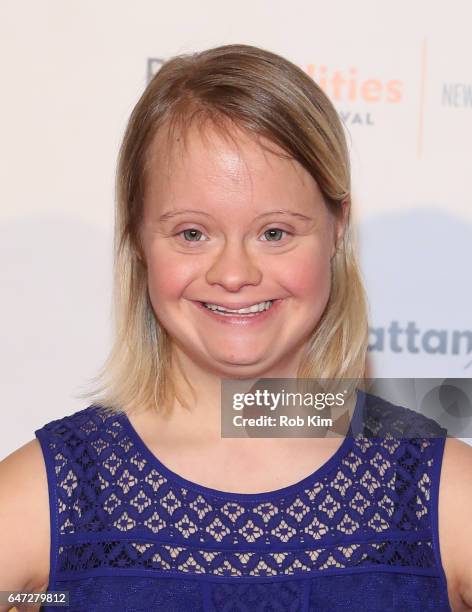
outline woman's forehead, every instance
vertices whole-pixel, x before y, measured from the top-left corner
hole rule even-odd
[[[155,144],[166,149],[176,146],[185,149],[189,142],[193,143],[198,142],[205,147],[219,141],[223,141],[237,149],[248,145],[252,146],[257,145],[261,148],[268,151],[274,155],[291,158],[288,153],[268,136],[264,136],[256,131],[251,129],[228,118],[206,116],[201,114],[195,114],[187,119],[177,118],[164,122],[155,135]]]
[[[256,136],[238,127],[224,129],[207,123],[203,126],[192,124],[185,130],[179,129],[171,132],[167,129],[159,129],[150,146],[146,170],[147,180],[151,189],[155,182],[162,183],[166,177],[176,187],[191,176],[193,180],[212,181],[222,181],[237,188],[256,180],[268,184],[272,179],[278,190],[289,183],[298,183],[302,189],[313,188],[311,175],[294,159],[273,142],[261,136]],[[178,175],[179,179],[177,184],[173,181]]]
[[[210,177],[203,173],[199,175],[179,175],[179,180],[172,180],[172,176],[162,181],[158,180],[152,181],[145,200],[145,218],[153,223],[176,222],[191,217],[197,221],[197,213],[201,220],[219,220],[224,224],[234,228],[241,223],[246,224],[259,220],[268,222],[278,211],[277,218],[304,228],[310,227],[315,218],[324,217],[327,212],[323,197],[314,180],[311,189],[300,189],[296,183],[281,180],[281,176],[276,176],[277,183],[270,180],[264,181],[252,178],[248,181],[244,178],[240,180],[231,175],[229,179],[223,176]]]

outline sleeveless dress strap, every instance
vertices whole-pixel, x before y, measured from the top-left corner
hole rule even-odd
[[[433,549],[438,570],[440,574],[443,589],[447,594],[447,580],[442,562],[440,549],[438,512],[439,508],[439,494],[441,479],[441,471],[447,434],[447,430],[444,430],[444,435],[433,440],[433,465],[431,491],[431,513]]]

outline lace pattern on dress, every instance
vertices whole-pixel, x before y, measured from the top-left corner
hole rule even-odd
[[[417,572],[436,574],[431,525],[431,493],[435,438],[396,438],[389,434],[382,438],[371,438],[361,434],[355,435],[344,454],[327,470],[319,470],[296,486],[254,496],[219,492],[197,485],[190,487],[160,470],[158,459],[153,463],[131,437],[123,415],[110,415],[94,405],[46,425],[43,430],[53,462],[56,482],[58,511],[58,572],[68,575],[106,568],[130,569],[172,574],[179,572],[217,576],[281,577],[351,568],[375,567],[408,568]],[[370,396],[369,424],[372,429],[379,406]],[[417,414],[403,408],[403,418]]]

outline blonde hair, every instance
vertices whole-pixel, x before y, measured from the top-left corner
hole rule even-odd
[[[143,198],[150,146],[158,130],[164,125],[170,135],[177,129],[184,137],[189,127],[195,123],[200,127],[208,121],[221,133],[230,134],[231,125],[236,125],[255,137],[265,137],[299,162],[317,182],[329,210],[340,216],[343,201],[350,201],[351,194],[349,157],[343,126],[333,105],[317,84],[299,67],[275,53],[251,45],[231,44],[196,53],[177,56],[165,62],[150,82],[131,113],[119,153],[117,168],[114,249],[114,283],[113,306],[114,341],[109,355],[98,376],[92,379],[99,383],[95,390],[80,394],[112,411],[129,411],[151,406],[162,410],[169,398],[175,398],[184,406],[188,406],[171,374],[171,340],[156,318],[147,290],[147,273],[139,232],[143,211]],[[349,206],[344,234],[332,260],[332,285],[328,303],[310,339],[308,351],[298,373],[298,378],[338,378],[360,380],[364,377],[368,338],[367,302],[354,247]]]

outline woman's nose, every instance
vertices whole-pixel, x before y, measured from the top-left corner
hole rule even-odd
[[[255,285],[259,284],[262,278],[262,272],[254,259],[247,251],[244,245],[235,241],[226,243],[222,250],[217,253],[206,274],[206,279],[209,284],[219,284],[229,291],[236,291],[246,284]]]

